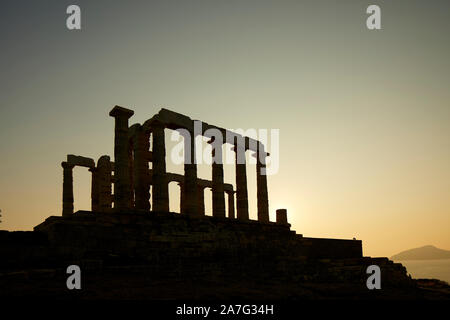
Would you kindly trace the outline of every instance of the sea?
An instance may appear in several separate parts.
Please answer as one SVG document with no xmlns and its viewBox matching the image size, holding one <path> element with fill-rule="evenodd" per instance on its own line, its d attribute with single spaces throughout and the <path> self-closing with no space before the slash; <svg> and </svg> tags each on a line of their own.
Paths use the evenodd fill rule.
<svg viewBox="0 0 450 320">
<path fill-rule="evenodd" d="M 434 279 L 438 279 L 446 282 L 450 284 L 450 259 L 439 259 L 437 260 L 396 260 L 394 261 L 400 263 L 407 268 L 408 273 L 415 279 L 421 278 Z"/>
</svg>

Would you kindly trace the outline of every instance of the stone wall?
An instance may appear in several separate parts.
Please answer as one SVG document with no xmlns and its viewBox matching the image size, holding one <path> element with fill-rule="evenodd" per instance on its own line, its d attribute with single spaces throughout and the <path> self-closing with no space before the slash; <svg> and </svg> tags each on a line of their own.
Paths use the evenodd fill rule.
<svg viewBox="0 0 450 320">
<path fill-rule="evenodd" d="M 269 263 L 279 256 L 301 257 L 310 259 L 327 258 L 362 258 L 362 243 L 357 240 L 344 240 L 305 238 L 290 230 L 289 224 L 266 223 L 224 219 L 216 217 L 194 217 L 172 213 L 136 213 L 108 214 L 85 212 L 79 212 L 70 217 L 50 217 L 34 230 L 47 234 L 50 246 L 56 249 L 59 255 L 68 259 L 79 259 L 86 255 L 106 254 L 145 261 L 149 261 L 174 254 L 178 259 L 200 257 L 205 260 L 212 256 L 221 262 L 228 257 L 240 259 L 243 255 L 246 259 L 253 256 L 263 259 L 263 263 Z"/>
</svg>

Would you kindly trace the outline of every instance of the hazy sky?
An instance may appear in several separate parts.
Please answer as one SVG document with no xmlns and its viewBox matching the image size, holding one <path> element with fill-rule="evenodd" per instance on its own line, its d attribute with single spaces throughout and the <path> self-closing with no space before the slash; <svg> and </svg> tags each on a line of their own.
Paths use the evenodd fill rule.
<svg viewBox="0 0 450 320">
<path fill-rule="evenodd" d="M 29 230 L 49 216 L 61 214 L 62 173 L 61 163 L 69 153 L 96 158 L 104 154 L 113 155 L 113 120 L 107 113 L 116 104 L 136 110 L 130 123 L 143 122 L 164 107 L 222 127 L 280 129 L 280 172 L 268 178 L 271 220 L 276 208 L 287 208 L 292 228 L 306 236 L 363 239 L 364 255 L 389 256 L 402 250 L 429 244 L 450 250 L 450 60 L 450 1 L 246 1 L 14 1 L 1 1 L 0 14 L 0 83 L 0 208 L 3 214 L 1 230 Z M 90 173 L 79 167 L 75 172 L 75 209 L 90 209 Z M 82 15 L 82 31 L 69 31 L 66 27 L 66 9 L 69 4 L 79 4 Z M 383 30 L 369 31 L 365 24 L 368 4 L 380 4 Z M 255 168 L 248 166 L 251 217 L 256 218 Z M 171 208 L 177 208 L 179 192 L 172 184 Z M 226 167 L 225 182 L 234 182 L 233 168 Z M 199 177 L 210 178 L 210 167 L 201 166 Z M 180 172 L 181 168 L 168 164 L 171 171 Z M 208 198 L 207 213 L 212 209 Z"/>
</svg>

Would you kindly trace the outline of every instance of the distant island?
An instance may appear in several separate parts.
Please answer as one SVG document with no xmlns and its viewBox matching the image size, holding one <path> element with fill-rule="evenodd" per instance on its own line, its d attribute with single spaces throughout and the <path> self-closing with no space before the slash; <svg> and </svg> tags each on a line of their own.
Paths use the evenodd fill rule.
<svg viewBox="0 0 450 320">
<path fill-rule="evenodd" d="M 445 259 L 450 259 L 450 251 L 437 248 L 431 245 L 427 245 L 422 247 L 403 251 L 391 257 L 390 259 L 395 260 L 424 260 Z"/>
</svg>

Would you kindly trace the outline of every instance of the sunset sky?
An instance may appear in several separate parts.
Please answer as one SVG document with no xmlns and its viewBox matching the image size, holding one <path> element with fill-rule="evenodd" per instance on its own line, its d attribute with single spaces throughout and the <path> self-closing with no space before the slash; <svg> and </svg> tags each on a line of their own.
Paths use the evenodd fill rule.
<svg viewBox="0 0 450 320">
<path fill-rule="evenodd" d="M 21 1 L 2 1 L 0 9 L 0 153 L 0 208 L 3 214 L 0 230 L 30 230 L 50 215 L 62 215 L 62 169 L 60 164 L 69 153 L 95 158 L 105 154 L 113 156 L 114 120 L 107 115 L 115 104 L 135 110 L 129 124 L 142 123 L 163 107 L 226 128 L 280 129 L 280 171 L 268 177 L 270 215 L 274 222 L 276 208 L 287 208 L 292 229 L 305 236 L 363 240 L 363 255 L 389 256 L 406 249 L 431 244 L 450 251 L 450 8 L 450 1 L 312 1 L 249 1 Z M 90 209 L 90 173 L 83 167 L 74 170 L 75 209 Z M 66 28 L 66 9 L 71 3 L 81 6 L 82 30 L 72 32 Z M 380 5 L 382 30 L 367 30 L 366 9 L 371 3 Z M 256 175 L 253 167 L 247 166 L 251 217 L 256 220 Z M 179 190 L 171 184 L 171 209 L 178 210 Z M 200 165 L 198 177 L 211 179 L 211 166 Z M 234 184 L 234 168 L 226 165 L 225 181 Z M 168 171 L 182 173 L 182 167 L 168 163 Z M 211 213 L 211 192 L 207 190 L 207 214 Z"/>
</svg>

